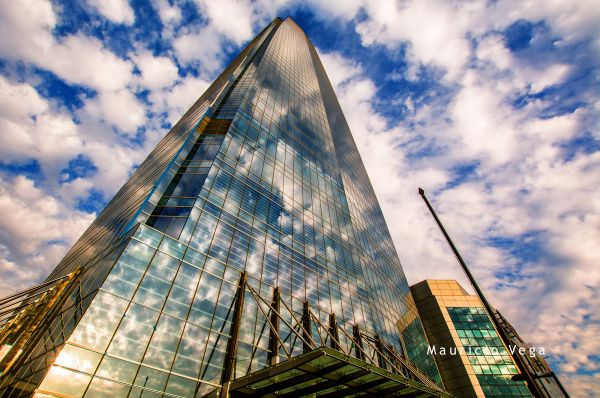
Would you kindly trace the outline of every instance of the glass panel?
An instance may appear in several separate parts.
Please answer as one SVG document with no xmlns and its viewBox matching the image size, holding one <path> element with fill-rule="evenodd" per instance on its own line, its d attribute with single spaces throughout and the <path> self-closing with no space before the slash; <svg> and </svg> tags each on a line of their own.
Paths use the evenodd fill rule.
<svg viewBox="0 0 600 398">
<path fill-rule="evenodd" d="M 106 348 L 127 306 L 128 302 L 111 294 L 100 291 L 97 295 L 73 333 L 69 341 L 89 347 L 97 351 L 103 352 Z"/>
<path fill-rule="evenodd" d="M 185 245 L 182 243 L 172 239 L 166 236 L 159 249 L 160 250 L 173 256 L 178 258 L 182 258 L 185 250 Z"/>
<path fill-rule="evenodd" d="M 163 236 L 161 233 L 150 228 L 143 224 L 140 224 L 139 228 L 135 235 L 136 238 L 145 243 L 151 246 L 157 248 Z"/>
<path fill-rule="evenodd" d="M 163 391 L 168 377 L 168 373 L 157 370 L 143 366 L 141 366 L 139 372 L 137 376 L 134 384 L 138 386 L 154 389 L 159 391 Z"/>
<path fill-rule="evenodd" d="M 172 371 L 195 378 L 198 377 L 203 352 L 204 352 L 208 334 L 207 330 L 188 323 L 183 334 L 182 339 L 179 346 L 177 355 L 173 366 Z"/>
<path fill-rule="evenodd" d="M 191 302 L 194 296 L 200 275 L 201 270 L 185 263 L 182 263 L 172 288 L 168 299 L 163 311 L 174 315 L 184 319 L 187 317 Z"/>
<path fill-rule="evenodd" d="M 465 349 L 470 362 L 480 384 L 484 390 L 487 397 L 512 397 L 531 396 L 526 390 L 521 391 L 518 387 L 525 387 L 524 383 L 510 380 L 510 376 L 516 373 L 516 369 L 503 344 L 500 340 L 493 326 L 482 307 L 447 307 L 447 311 L 455 327 L 460 340 Z"/>
<path fill-rule="evenodd" d="M 108 350 L 108 353 L 126 358 L 135 361 L 140 361 L 144 353 L 157 321 L 159 313 L 136 304 L 132 303 L 127 312 Z"/>
<path fill-rule="evenodd" d="M 155 250 L 148 246 L 139 242 L 132 240 L 121 256 L 119 260 L 115 265 L 103 285 L 104 289 L 122 297 L 131 298 L 141 279 L 148 266 L 150 260 L 154 254 Z"/>
<path fill-rule="evenodd" d="M 170 370 L 181 335 L 183 328 L 184 322 L 163 314 L 160 319 L 157 325 L 143 362 L 148 365 L 168 370 Z"/>
<path fill-rule="evenodd" d="M 90 385 L 88 390 L 85 395 L 85 398 L 123 398 L 127 397 L 130 389 L 130 387 L 122 384 L 107 380 L 95 377 Z"/>
<path fill-rule="evenodd" d="M 56 360 L 55 364 L 77 370 L 83 372 L 92 374 L 95 370 L 102 356 L 102 355 L 88 350 L 67 344 L 61 351 Z"/>
<path fill-rule="evenodd" d="M 134 298 L 134 301 L 157 309 L 161 309 L 170 288 L 172 281 L 175 276 L 179 264 L 178 260 L 164 253 L 158 252 L 155 256 Z"/>
<path fill-rule="evenodd" d="M 191 397 L 194 395 L 195 389 L 197 383 L 193 380 L 192 380 L 175 375 L 171 375 L 167 385 L 166 392 L 178 395 L 184 397 Z"/>
<path fill-rule="evenodd" d="M 91 379 L 92 376 L 68 370 L 58 366 L 52 366 L 49 372 L 40 386 L 40 390 L 54 393 L 60 396 L 61 395 L 77 398 L 82 396 L 87 386 Z"/>
<path fill-rule="evenodd" d="M 96 374 L 102 377 L 126 383 L 132 383 L 133 380 L 138 367 L 136 364 L 126 361 L 110 357 L 111 356 L 105 356 Z"/>
</svg>

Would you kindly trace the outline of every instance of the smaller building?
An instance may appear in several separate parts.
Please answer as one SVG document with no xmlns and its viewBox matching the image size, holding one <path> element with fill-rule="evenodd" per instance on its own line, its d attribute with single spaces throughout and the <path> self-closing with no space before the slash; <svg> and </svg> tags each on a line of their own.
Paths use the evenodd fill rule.
<svg viewBox="0 0 600 398">
<path fill-rule="evenodd" d="M 466 292 L 458 282 L 453 280 L 426 280 L 412 286 L 411 291 L 429 341 L 429 352 L 434 356 L 445 386 L 448 392 L 459 397 L 532 397 L 524 382 L 510 380 L 518 371 L 479 298 Z"/>
</svg>

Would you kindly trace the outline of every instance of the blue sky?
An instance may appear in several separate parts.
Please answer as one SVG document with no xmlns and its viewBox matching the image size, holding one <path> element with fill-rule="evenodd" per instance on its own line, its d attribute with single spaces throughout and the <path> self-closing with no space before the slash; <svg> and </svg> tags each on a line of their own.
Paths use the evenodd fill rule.
<svg viewBox="0 0 600 398">
<path fill-rule="evenodd" d="M 233 1 L 103 0 L 69 1 L 24 0 L 0 3 L 0 291 L 2 296 L 43 279 L 145 156 L 244 45 L 275 16 L 292 16 L 305 30 L 318 49 L 339 98 L 376 191 L 410 282 L 433 279 L 465 279 L 418 195 L 417 187 L 422 185 L 492 301 L 532 344 L 542 347 L 574 396 L 593 396 L 600 388 L 600 267 L 600 202 L 597 195 L 600 184 L 600 101 L 599 96 L 600 8 L 591 1 L 363 1 Z"/>
</svg>

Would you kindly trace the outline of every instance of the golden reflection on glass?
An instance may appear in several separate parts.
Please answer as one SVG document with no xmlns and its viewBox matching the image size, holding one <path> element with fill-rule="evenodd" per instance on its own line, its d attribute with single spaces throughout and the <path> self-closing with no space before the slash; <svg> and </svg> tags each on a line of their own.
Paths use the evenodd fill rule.
<svg viewBox="0 0 600 398">
<path fill-rule="evenodd" d="M 67 343 L 61 351 L 55 362 L 55 364 L 90 374 L 94 372 L 102 356 L 101 354 L 84 349 L 68 344 Z"/>
<path fill-rule="evenodd" d="M 61 367 L 53 365 L 40 386 L 39 389 L 45 392 L 51 392 L 56 394 L 59 396 L 66 396 L 74 398 L 78 398 L 82 396 L 92 376 L 85 374 L 71 371 Z"/>
</svg>

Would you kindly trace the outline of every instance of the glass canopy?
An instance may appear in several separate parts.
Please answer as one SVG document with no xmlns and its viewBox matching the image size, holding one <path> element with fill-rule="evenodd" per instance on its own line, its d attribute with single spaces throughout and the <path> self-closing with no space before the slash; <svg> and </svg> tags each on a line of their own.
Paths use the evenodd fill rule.
<svg viewBox="0 0 600 398">
<path fill-rule="evenodd" d="M 258 396 L 281 397 L 302 397 L 306 396 L 335 397 L 453 397 L 448 393 L 425 386 L 420 383 L 413 381 L 327 347 L 321 347 L 314 350 L 272 366 L 239 378 L 230 382 L 206 395 L 205 398 Z"/>
</svg>

